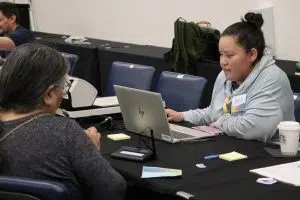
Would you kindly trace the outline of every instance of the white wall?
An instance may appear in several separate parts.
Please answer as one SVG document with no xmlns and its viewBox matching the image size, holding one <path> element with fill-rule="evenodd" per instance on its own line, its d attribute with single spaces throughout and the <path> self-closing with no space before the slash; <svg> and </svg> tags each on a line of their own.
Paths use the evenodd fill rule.
<svg viewBox="0 0 300 200">
<path fill-rule="evenodd" d="M 34 8 L 39 31 L 66 34 L 81 35 L 96 38 L 142 44 L 170 47 L 173 36 L 173 22 L 180 16 L 189 21 L 206 20 L 210 21 L 214 27 L 222 31 L 229 25 L 239 20 L 247 11 L 270 6 L 274 6 L 275 47 L 277 57 L 281 59 L 296 60 L 300 60 L 300 46 L 298 38 L 300 34 L 300 29 L 299 22 L 295 21 L 300 18 L 300 0 L 226 0 L 228 1 L 215 0 L 121 0 L 31 0 Z"/>
<path fill-rule="evenodd" d="M 273 5 L 274 9 L 274 18 L 275 34 L 275 38 L 277 57 L 280 58 L 290 60 L 295 60 L 300 61 L 300 27 L 299 23 L 300 15 L 300 0 L 265 0 L 265 2 L 268 2 Z M 262 2 L 264 1 L 260 0 Z"/>
</svg>

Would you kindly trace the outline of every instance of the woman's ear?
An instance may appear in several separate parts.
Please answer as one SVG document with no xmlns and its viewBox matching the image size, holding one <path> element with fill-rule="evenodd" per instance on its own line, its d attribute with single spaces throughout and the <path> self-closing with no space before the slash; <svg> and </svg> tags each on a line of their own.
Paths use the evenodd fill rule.
<svg viewBox="0 0 300 200">
<path fill-rule="evenodd" d="M 56 87 L 53 85 L 51 85 L 51 87 L 50 85 L 44 93 L 43 98 L 44 105 L 47 105 L 45 106 L 50 107 L 53 103 L 55 100 L 55 94 L 56 96 L 55 91 Z"/>
<path fill-rule="evenodd" d="M 258 55 L 257 50 L 258 49 L 252 48 L 248 54 L 247 59 L 248 57 L 248 61 L 253 63 L 256 59 L 257 57 L 257 53 Z"/>
</svg>

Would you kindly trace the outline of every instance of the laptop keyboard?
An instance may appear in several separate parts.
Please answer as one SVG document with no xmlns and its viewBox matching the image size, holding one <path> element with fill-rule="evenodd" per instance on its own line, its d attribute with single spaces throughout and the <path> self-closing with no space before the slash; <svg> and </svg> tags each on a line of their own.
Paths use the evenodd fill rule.
<svg viewBox="0 0 300 200">
<path fill-rule="evenodd" d="M 185 127 L 176 125 L 174 124 L 169 124 L 171 133 L 172 134 L 174 138 L 179 139 L 181 139 L 191 138 L 196 137 L 190 134 L 186 134 L 184 133 L 189 133 L 189 131 L 193 131 L 194 132 L 195 130 Z"/>
<path fill-rule="evenodd" d="M 194 136 L 182 133 L 171 130 L 171 134 L 172 134 L 174 138 L 179 139 L 183 139 L 190 138 L 194 137 Z"/>
</svg>

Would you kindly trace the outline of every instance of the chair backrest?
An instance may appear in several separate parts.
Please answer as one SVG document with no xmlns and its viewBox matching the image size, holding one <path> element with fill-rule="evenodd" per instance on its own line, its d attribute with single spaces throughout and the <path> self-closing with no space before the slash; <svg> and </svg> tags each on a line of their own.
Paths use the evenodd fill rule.
<svg viewBox="0 0 300 200">
<path fill-rule="evenodd" d="M 37 180 L 25 178 L 5 176 L 0 176 L 0 199 L 3 200 L 21 200 L 19 199 L 26 200 L 67 200 L 70 196 L 68 191 L 64 185 L 60 183 L 56 182 L 48 181 Z"/>
<path fill-rule="evenodd" d="M 205 95 L 203 97 L 201 101 L 201 107 L 199 108 L 204 108 L 210 105 L 211 101 L 212 94 L 215 82 L 219 74 L 222 70 L 220 66 L 219 62 L 199 62 L 198 61 L 196 71 L 197 69 L 196 75 L 207 79 L 207 83 L 203 91 Z"/>
<path fill-rule="evenodd" d="M 294 110 L 295 120 L 298 122 L 300 122 L 300 93 L 294 93 Z"/>
<path fill-rule="evenodd" d="M 113 86 L 114 84 L 124 86 L 130 87 L 143 90 L 150 90 L 154 73 L 155 71 L 154 67 L 136 64 L 121 62 L 116 61 L 112 63 L 112 67 L 111 67 L 109 75 L 108 80 L 104 94 L 104 96 L 114 96 L 115 94 L 114 88 Z"/>
<path fill-rule="evenodd" d="M 173 72 L 165 71 L 161 73 L 160 77 L 156 91 L 161 94 L 162 97 L 165 102 L 166 107 L 173 109 L 177 111 L 185 111 L 191 109 L 196 109 L 201 105 L 201 101 L 203 90 L 207 82 L 206 78 L 185 74 L 181 74 Z"/>
<path fill-rule="evenodd" d="M 77 62 L 79 58 L 79 56 L 74 54 L 67 53 L 61 52 L 61 53 L 69 62 L 70 69 L 69 74 L 72 75 L 76 66 Z"/>
</svg>

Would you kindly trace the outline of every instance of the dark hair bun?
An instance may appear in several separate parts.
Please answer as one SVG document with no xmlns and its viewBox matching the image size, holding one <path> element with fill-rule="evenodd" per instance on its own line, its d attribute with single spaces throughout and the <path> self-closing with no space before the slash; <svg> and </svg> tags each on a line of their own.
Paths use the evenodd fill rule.
<svg viewBox="0 0 300 200">
<path fill-rule="evenodd" d="M 246 22 L 254 25 L 258 28 L 260 29 L 262 26 L 264 22 L 262 15 L 263 14 L 258 13 L 254 13 L 251 12 L 247 13 L 246 13 L 244 17 L 245 21 Z"/>
</svg>

